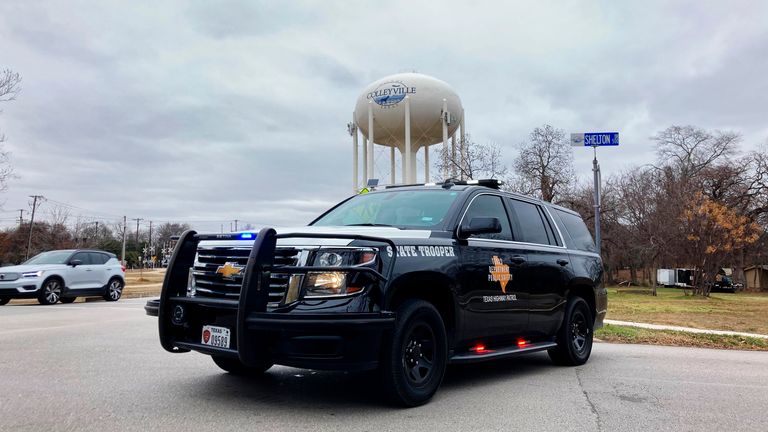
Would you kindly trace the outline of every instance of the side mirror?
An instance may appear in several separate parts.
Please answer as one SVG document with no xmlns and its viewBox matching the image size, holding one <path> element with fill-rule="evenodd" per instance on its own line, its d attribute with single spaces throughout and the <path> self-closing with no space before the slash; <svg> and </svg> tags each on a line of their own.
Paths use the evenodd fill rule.
<svg viewBox="0 0 768 432">
<path fill-rule="evenodd" d="M 73 267 L 75 267 L 79 265 L 82 265 L 82 260 L 76 259 L 74 260 L 72 260 L 68 263 Z"/>
<path fill-rule="evenodd" d="M 502 232 L 502 227 L 498 218 L 492 217 L 474 217 L 468 222 L 464 222 L 459 228 L 459 238 L 466 239 L 473 235 L 500 233 Z"/>
</svg>

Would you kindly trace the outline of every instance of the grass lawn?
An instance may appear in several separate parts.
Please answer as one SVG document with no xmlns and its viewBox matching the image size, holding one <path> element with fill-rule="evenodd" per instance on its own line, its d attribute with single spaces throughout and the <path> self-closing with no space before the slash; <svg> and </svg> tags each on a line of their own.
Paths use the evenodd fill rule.
<svg viewBox="0 0 768 432">
<path fill-rule="evenodd" d="M 711 335 L 707 334 L 696 334 L 676 331 L 656 330 L 610 325 L 606 325 L 595 332 L 595 337 L 606 342 L 677 346 L 708 348 L 754 350 L 768 351 L 768 340 L 764 339 L 740 336 Z"/>
<path fill-rule="evenodd" d="M 623 288 L 617 291 L 617 287 L 608 287 L 609 297 L 607 319 L 674 325 L 705 329 L 724 330 L 768 334 L 768 293 L 712 293 L 710 298 L 686 296 L 682 290 L 673 288 L 659 288 L 657 297 L 651 296 L 650 291 L 630 290 Z"/>
</svg>

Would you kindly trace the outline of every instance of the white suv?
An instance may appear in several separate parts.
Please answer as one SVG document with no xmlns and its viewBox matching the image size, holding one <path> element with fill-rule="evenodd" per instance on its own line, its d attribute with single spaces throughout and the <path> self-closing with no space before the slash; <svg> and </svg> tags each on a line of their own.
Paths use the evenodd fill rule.
<svg viewBox="0 0 768 432">
<path fill-rule="evenodd" d="M 96 250 L 56 250 L 39 254 L 20 265 L 0 268 L 0 305 L 5 305 L 13 298 L 37 298 L 40 304 L 47 305 L 58 303 L 72 303 L 79 296 L 101 296 L 108 301 L 116 301 L 120 299 L 125 282 L 124 276 L 125 270 L 114 254 Z"/>
</svg>

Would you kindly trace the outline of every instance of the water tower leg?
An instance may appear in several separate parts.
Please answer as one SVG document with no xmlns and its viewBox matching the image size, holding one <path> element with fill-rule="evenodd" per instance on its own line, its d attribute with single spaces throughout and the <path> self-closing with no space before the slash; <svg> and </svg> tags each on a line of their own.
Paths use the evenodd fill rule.
<svg viewBox="0 0 768 432">
<path fill-rule="evenodd" d="M 462 108 L 462 113 L 460 125 L 460 145 L 459 143 L 460 151 L 460 172 L 461 180 L 464 180 L 464 168 L 467 155 L 467 148 L 465 134 L 465 112 Z"/>
<path fill-rule="evenodd" d="M 408 184 L 412 183 L 411 176 L 411 162 L 412 158 L 411 145 L 410 98 L 406 95 L 405 100 L 405 141 L 404 160 L 402 168 L 403 174 L 403 180 L 404 184 Z"/>
<path fill-rule="evenodd" d="M 429 183 L 430 181 L 429 168 L 429 146 L 425 146 L 424 149 L 424 161 L 425 183 Z"/>
<path fill-rule="evenodd" d="M 395 184 L 396 180 L 395 175 L 395 147 L 393 146 L 391 147 L 390 148 L 390 184 Z"/>
<path fill-rule="evenodd" d="M 353 151 L 352 158 L 353 172 L 352 177 L 353 193 L 357 193 L 358 185 L 358 166 L 359 162 L 358 153 L 358 137 L 357 128 L 354 117 L 354 112 L 353 115 L 353 120 L 350 133 L 351 131 L 353 138 Z"/>
<path fill-rule="evenodd" d="M 367 138 L 363 135 L 363 143 L 362 147 L 363 153 L 363 162 L 362 166 L 363 170 L 363 186 L 367 186 L 368 174 L 368 142 Z"/>
<path fill-rule="evenodd" d="M 372 101 L 369 101 L 368 110 L 369 133 L 368 152 L 368 159 L 366 162 L 368 166 L 368 170 L 369 178 L 375 178 L 374 173 L 373 161 L 374 137 L 373 113 L 372 110 Z M 366 179 L 366 185 L 368 180 Z"/>
<path fill-rule="evenodd" d="M 452 161 L 451 168 L 452 166 L 451 173 L 451 178 L 457 178 L 458 174 L 458 169 L 457 164 L 459 161 L 457 158 L 456 137 L 455 133 L 451 137 L 451 155 Z"/>
<path fill-rule="evenodd" d="M 443 104 L 441 114 L 442 135 L 443 139 L 443 149 L 447 149 L 448 139 L 447 113 L 447 100 L 443 98 Z M 455 150 L 452 154 L 453 160 L 455 160 Z M 455 169 L 452 168 L 450 171 L 451 173 L 455 172 Z"/>
</svg>

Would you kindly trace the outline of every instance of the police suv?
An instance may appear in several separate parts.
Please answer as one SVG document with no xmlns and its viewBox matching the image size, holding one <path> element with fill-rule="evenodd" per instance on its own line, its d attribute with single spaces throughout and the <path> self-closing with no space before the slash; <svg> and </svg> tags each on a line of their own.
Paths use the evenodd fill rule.
<svg viewBox="0 0 768 432">
<path fill-rule="evenodd" d="M 378 369 L 384 391 L 394 402 L 412 407 L 427 402 L 437 391 L 449 363 L 469 363 L 546 350 L 557 365 L 581 365 L 589 359 L 594 329 L 601 326 L 608 306 L 601 259 L 581 217 L 576 212 L 525 196 L 500 191 L 496 180 L 448 181 L 436 184 L 391 187 L 352 197 L 331 208 L 306 227 L 227 234 L 199 234 L 188 230 L 179 240 L 166 275 L 160 300 L 146 304 L 147 314 L 158 315 L 161 346 L 172 353 L 195 351 L 210 355 L 215 364 L 233 374 L 261 374 L 275 364 L 314 369 L 341 370 Z"/>
</svg>

